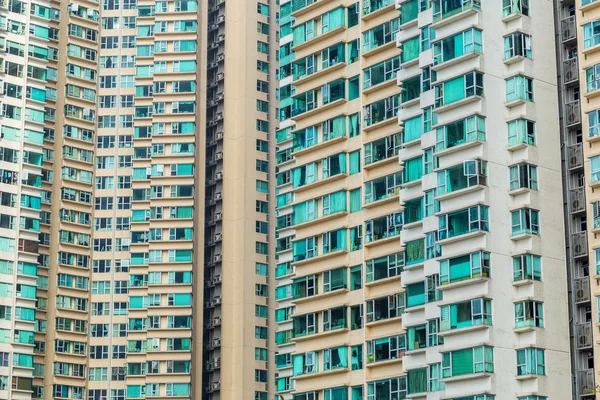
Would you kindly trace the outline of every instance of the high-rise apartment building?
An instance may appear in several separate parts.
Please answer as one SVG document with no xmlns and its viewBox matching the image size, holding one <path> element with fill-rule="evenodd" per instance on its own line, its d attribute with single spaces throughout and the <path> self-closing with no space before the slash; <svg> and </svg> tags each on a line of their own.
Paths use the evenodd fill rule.
<svg viewBox="0 0 600 400">
<path fill-rule="evenodd" d="M 269 341 L 269 282 L 268 265 L 274 264 L 274 240 L 269 215 L 275 213 L 274 189 L 268 186 L 275 169 L 270 138 L 274 134 L 277 25 L 277 6 L 273 0 L 248 2 L 179 0 L 169 1 L 127 0 L 22 1 L 10 0 L 0 2 L 0 82 L 2 86 L 0 132 L 0 399 L 63 399 L 118 400 L 144 398 L 266 399 L 274 390 L 266 376 L 276 348 Z"/>
<path fill-rule="evenodd" d="M 561 150 L 553 1 L 386 0 L 352 3 L 303 1 L 281 2 L 280 81 L 280 129 L 277 135 L 278 190 L 276 291 L 277 393 L 281 399 L 306 400 L 385 400 L 411 398 L 467 400 L 515 399 L 520 400 L 569 399 L 572 395 L 567 278 L 564 239 Z"/>
</svg>

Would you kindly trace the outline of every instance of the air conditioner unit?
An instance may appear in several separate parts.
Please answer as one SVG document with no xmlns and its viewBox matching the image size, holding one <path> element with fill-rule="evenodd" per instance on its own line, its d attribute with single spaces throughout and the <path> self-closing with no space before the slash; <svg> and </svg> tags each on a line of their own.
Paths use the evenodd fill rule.
<svg viewBox="0 0 600 400">
<path fill-rule="evenodd" d="M 213 256 L 214 263 L 215 262 L 220 262 L 222 259 L 222 254 L 220 253 L 218 253 Z"/>
<path fill-rule="evenodd" d="M 217 241 L 221 241 L 222 239 L 222 233 L 218 233 L 214 235 L 214 239 L 215 243 Z"/>
<path fill-rule="evenodd" d="M 214 214 L 214 220 L 216 221 L 220 221 L 222 218 L 222 212 L 218 212 Z"/>
<path fill-rule="evenodd" d="M 223 157 L 223 152 L 221 151 L 216 153 L 215 154 L 215 159 L 218 160 L 222 159 Z"/>
<path fill-rule="evenodd" d="M 121 266 L 124 267 L 129 267 L 130 265 L 130 260 L 121 260 Z"/>
<path fill-rule="evenodd" d="M 220 389 L 220 382 L 212 382 L 210 385 L 210 390 L 211 390 L 215 391 Z"/>
<path fill-rule="evenodd" d="M 567 116 L 567 122 L 570 124 L 575 123 L 577 120 L 577 115 L 574 113 L 569 113 Z"/>
<path fill-rule="evenodd" d="M 570 81 L 574 79 L 575 79 L 575 75 L 573 71 L 572 70 L 568 70 L 565 74 L 565 81 L 569 82 Z"/>
<path fill-rule="evenodd" d="M 225 21 L 225 16 L 223 15 L 219 15 L 216 20 L 218 22 L 216 23 L 221 23 Z"/>
<path fill-rule="evenodd" d="M 212 301 L 212 303 L 213 305 L 217 305 L 221 304 L 221 296 L 215 296 Z"/>
<path fill-rule="evenodd" d="M 216 74 L 216 78 L 217 80 L 221 80 L 224 79 L 224 72 L 220 72 Z"/>
<path fill-rule="evenodd" d="M 71 12 L 78 12 L 79 8 L 79 5 L 77 4 L 71 4 Z"/>
<path fill-rule="evenodd" d="M 223 178 L 223 172 L 221 171 L 217 172 L 216 171 L 215 178 L 217 180 L 219 180 Z"/>
<path fill-rule="evenodd" d="M 571 206 L 572 208 L 572 210 L 576 210 L 580 209 L 580 203 L 579 199 L 574 199 Z"/>
<path fill-rule="evenodd" d="M 566 28 L 563 32 L 563 40 L 567 39 L 573 36 L 570 28 Z"/>
<path fill-rule="evenodd" d="M 577 244 L 574 246 L 574 250 L 575 254 L 581 254 L 582 252 L 582 246 L 581 244 Z M 583 290 L 581 289 L 580 288 L 577 293 L 579 293 L 579 290 Z"/>
<path fill-rule="evenodd" d="M 219 347 L 221 345 L 221 341 L 220 338 L 214 338 L 213 340 L 212 338 L 212 343 L 213 347 Z"/>
<path fill-rule="evenodd" d="M 572 168 L 577 167 L 579 163 L 578 162 L 578 157 L 574 156 L 572 156 L 569 160 L 570 168 Z"/>
<path fill-rule="evenodd" d="M 222 276 L 220 275 L 215 275 L 212 280 L 212 283 L 215 284 L 221 283 L 222 279 Z"/>
</svg>

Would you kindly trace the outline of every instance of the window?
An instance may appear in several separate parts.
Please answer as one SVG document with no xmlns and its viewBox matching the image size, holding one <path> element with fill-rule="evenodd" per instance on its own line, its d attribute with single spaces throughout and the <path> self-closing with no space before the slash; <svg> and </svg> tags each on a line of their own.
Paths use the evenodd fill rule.
<svg viewBox="0 0 600 400">
<path fill-rule="evenodd" d="M 474 299 L 453 304 L 441 306 L 440 319 L 440 331 L 442 332 L 469 327 L 483 325 L 492 325 L 492 305 L 491 300 L 483 299 Z"/>
<path fill-rule="evenodd" d="M 440 261 L 440 284 L 443 285 L 455 282 L 482 277 L 490 277 L 490 254 L 483 252 L 478 252 L 443 260 Z"/>
<path fill-rule="evenodd" d="M 468 30 L 443 39 L 433 43 L 433 47 L 434 65 L 438 65 L 450 60 L 461 57 L 470 53 L 483 53 L 482 31 L 475 29 L 470 29 Z"/>
<path fill-rule="evenodd" d="M 585 70 L 586 80 L 586 91 L 591 92 L 600 89 L 600 64 L 598 64 L 588 68 Z"/>
<path fill-rule="evenodd" d="M 489 231 L 488 214 L 488 206 L 475 206 L 466 209 L 439 216 L 439 225 L 438 236 L 439 240 L 454 237 L 476 231 Z"/>
<path fill-rule="evenodd" d="M 533 79 L 520 75 L 518 75 L 513 77 L 506 80 L 506 102 L 510 103 L 517 100 L 534 101 L 533 86 Z"/>
<path fill-rule="evenodd" d="M 504 37 L 504 59 L 506 60 L 515 57 L 522 56 L 520 57 L 532 58 L 531 40 L 531 36 L 527 34 L 520 32 L 515 32 Z"/>
<path fill-rule="evenodd" d="M 474 96 L 484 96 L 483 79 L 483 74 L 479 72 L 472 72 L 462 76 L 443 82 L 434 86 L 435 92 L 435 101 L 434 108 L 438 108 Z"/>
<path fill-rule="evenodd" d="M 404 312 L 405 304 L 405 299 L 404 294 L 395 294 L 392 295 L 366 301 L 366 321 L 367 323 L 401 316 Z"/>
<path fill-rule="evenodd" d="M 541 257 L 536 255 L 530 254 L 522 254 L 524 255 L 513 256 L 513 275 L 514 281 L 529 280 L 536 280 L 541 281 L 542 277 Z"/>
<path fill-rule="evenodd" d="M 528 16 L 530 8 L 529 7 L 529 0 L 503 0 L 503 16 L 508 16 L 514 14 L 520 14 Z M 585 5 L 585 0 L 583 2 Z"/>
<path fill-rule="evenodd" d="M 449 378 L 453 377 L 486 372 L 490 373 L 494 373 L 493 351 L 493 347 L 481 346 L 479 347 L 471 348 L 442 353 L 442 378 Z"/>
<path fill-rule="evenodd" d="M 523 119 L 519 119 L 508 122 L 508 146 L 515 146 L 522 143 L 530 145 L 536 145 L 535 122 Z"/>
<path fill-rule="evenodd" d="M 539 226 L 539 211 L 527 208 L 522 208 L 511 212 L 512 228 L 512 236 L 524 234 L 540 235 Z"/>
<path fill-rule="evenodd" d="M 527 348 L 525 349 L 517 350 L 516 354 L 517 358 L 517 376 L 532 375 L 545 375 L 545 355 L 543 349 L 533 348 Z"/>
<path fill-rule="evenodd" d="M 543 313 L 543 303 L 534 301 L 523 301 L 514 304 L 515 312 L 515 329 L 530 327 L 544 328 Z"/>
<path fill-rule="evenodd" d="M 407 395 L 407 376 L 402 376 L 400 377 L 391 378 L 375 381 L 367 382 L 367 396 L 366 400 L 388 400 L 405 399 Z"/>
<path fill-rule="evenodd" d="M 583 29 L 584 49 L 587 49 L 596 45 L 600 43 L 600 20 L 597 20 L 584 25 Z"/>
<path fill-rule="evenodd" d="M 523 188 L 534 190 L 538 190 L 537 173 L 537 167 L 533 165 L 525 163 L 521 163 L 510 167 L 510 189 L 511 191 Z"/>
</svg>

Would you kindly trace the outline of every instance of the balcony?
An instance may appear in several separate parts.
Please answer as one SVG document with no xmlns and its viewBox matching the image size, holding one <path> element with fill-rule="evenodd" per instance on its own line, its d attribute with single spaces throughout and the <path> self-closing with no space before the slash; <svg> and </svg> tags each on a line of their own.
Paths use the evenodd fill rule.
<svg viewBox="0 0 600 400">
<path fill-rule="evenodd" d="M 577 303 L 590 302 L 590 292 L 589 277 L 583 277 L 575 279 L 575 302 Z"/>
<path fill-rule="evenodd" d="M 572 58 L 563 62 L 563 83 L 566 84 L 574 83 L 578 82 L 578 72 L 579 74 L 577 58 Z"/>
<path fill-rule="evenodd" d="M 582 147 L 583 147 L 581 143 L 576 143 L 578 144 L 571 145 L 567 147 L 567 151 L 568 165 L 569 169 L 574 169 L 583 167 L 583 152 Z"/>
<path fill-rule="evenodd" d="M 565 111 L 566 125 L 570 127 L 579 124 L 581 121 L 580 104 L 578 100 L 574 100 L 565 104 Z"/>
<path fill-rule="evenodd" d="M 577 372 L 577 391 L 580 396 L 591 395 L 595 398 L 595 391 L 596 393 L 594 378 L 594 369 L 590 369 Z"/>
<path fill-rule="evenodd" d="M 585 192 L 584 187 L 579 187 L 574 189 L 570 189 L 570 201 L 571 213 L 573 214 L 581 212 L 585 212 Z M 600 225 L 595 218 L 594 223 L 594 228 L 600 227 Z"/>
<path fill-rule="evenodd" d="M 577 349 L 586 349 L 591 348 L 593 344 L 592 335 L 592 326 L 590 321 L 585 323 L 577 324 L 576 327 L 576 343 Z"/>
<path fill-rule="evenodd" d="M 587 234 L 584 230 L 583 232 L 579 232 L 571 234 L 571 241 L 572 251 L 573 257 L 583 257 L 588 255 Z"/>
<path fill-rule="evenodd" d="M 438 237 L 440 241 L 468 234 L 469 233 L 478 231 L 483 232 L 489 231 L 488 214 L 488 207 L 484 206 L 476 206 L 439 216 L 439 226 Z"/>
<path fill-rule="evenodd" d="M 570 17 L 566 18 L 561 21 L 561 29 L 562 43 L 566 43 L 576 39 L 577 31 L 575 16 Z"/>
<path fill-rule="evenodd" d="M 402 227 L 403 213 L 395 213 L 393 214 L 387 215 L 367 221 L 366 222 L 366 229 L 365 244 L 367 244 L 381 240 L 394 237 L 400 234 Z"/>
</svg>

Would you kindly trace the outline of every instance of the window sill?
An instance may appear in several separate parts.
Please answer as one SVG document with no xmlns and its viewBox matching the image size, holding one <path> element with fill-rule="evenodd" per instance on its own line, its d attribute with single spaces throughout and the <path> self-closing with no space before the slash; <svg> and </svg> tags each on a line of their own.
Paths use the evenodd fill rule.
<svg viewBox="0 0 600 400">
<path fill-rule="evenodd" d="M 509 108 L 513 108 L 524 104 L 528 103 L 528 100 L 520 98 L 507 102 L 505 102 L 505 107 Z"/>
<path fill-rule="evenodd" d="M 413 99 L 405 101 L 406 102 L 401 102 L 401 106 L 402 108 L 406 108 L 410 107 L 414 105 L 419 105 L 420 103 L 420 96 Z"/>
<path fill-rule="evenodd" d="M 523 233 L 516 235 L 510 237 L 511 241 L 515 242 L 528 239 L 535 237 L 539 237 L 539 235 L 537 235 L 530 233 Z"/>
<path fill-rule="evenodd" d="M 421 304 L 419 305 L 408 307 L 405 308 L 405 313 L 411 313 L 415 312 L 424 311 L 425 307 L 425 304 Z"/>
<path fill-rule="evenodd" d="M 373 169 L 386 164 L 394 162 L 398 163 L 398 155 L 395 155 L 369 164 L 363 165 L 363 169 L 366 170 Z"/>
<path fill-rule="evenodd" d="M 365 327 L 369 328 L 381 325 L 390 324 L 392 323 L 401 321 L 402 317 L 403 316 L 399 316 L 397 317 L 389 318 L 365 323 Z"/>
<path fill-rule="evenodd" d="M 421 144 L 421 137 L 418 137 L 418 138 L 410 140 L 411 141 L 403 142 L 401 143 L 402 149 L 404 149 L 412 147 Z"/>
<path fill-rule="evenodd" d="M 504 60 L 503 62 L 505 65 L 509 65 L 517 63 L 525 60 L 529 58 L 519 55 L 515 56 L 513 56 L 509 58 Z"/>
<path fill-rule="evenodd" d="M 423 268 L 424 266 L 424 262 L 422 261 L 420 262 L 404 266 L 404 271 L 412 271 Z"/>
<path fill-rule="evenodd" d="M 292 120 L 297 121 L 304 119 L 324 111 L 337 106 L 346 102 L 347 101 L 344 97 L 340 99 L 336 100 L 327 104 L 320 104 L 311 110 L 305 112 L 291 117 Z"/>
<path fill-rule="evenodd" d="M 348 211 L 341 211 L 322 216 L 296 225 L 290 226 L 295 229 L 299 229 L 303 228 L 317 224 L 334 219 L 341 216 L 345 216 L 348 215 Z"/>
<path fill-rule="evenodd" d="M 467 17 L 471 15 L 478 14 L 479 10 L 475 8 L 469 8 L 454 15 L 438 20 L 436 22 L 435 18 L 431 27 L 436 30 L 442 27 L 450 24 L 454 22 Z"/>
<path fill-rule="evenodd" d="M 461 196 L 470 193 L 485 189 L 487 187 L 483 185 L 475 185 L 473 186 L 461 189 L 456 191 L 443 194 L 435 197 L 436 200 L 441 201 Z"/>
<path fill-rule="evenodd" d="M 327 38 L 335 36 L 342 31 L 346 30 L 346 26 L 341 26 L 321 34 L 315 37 L 297 45 L 292 47 L 292 51 L 296 53 L 300 50 L 313 45 Z M 320 4 L 320 2 L 316 2 Z"/>
<path fill-rule="evenodd" d="M 467 105 L 471 103 L 479 101 L 483 99 L 483 97 L 478 95 L 473 95 L 454 102 L 449 104 L 443 105 L 434 109 L 435 112 L 439 114 L 445 112 L 455 109 L 464 105 Z"/>
<path fill-rule="evenodd" d="M 404 62 L 400 64 L 400 68 L 404 70 L 409 68 L 414 65 L 418 65 L 419 63 L 419 56 L 416 57 L 410 60 Z M 397 47 L 401 48 L 403 46 L 399 46 L 397 42 Z"/>
<path fill-rule="evenodd" d="M 531 145 L 525 142 L 521 142 L 507 147 L 507 150 L 510 151 L 516 151 L 522 149 L 524 149 L 531 146 L 533 147 L 533 145 Z"/>
<path fill-rule="evenodd" d="M 348 250 L 340 250 L 332 252 L 324 254 L 323 254 L 310 258 L 294 262 L 292 260 L 292 264 L 295 266 L 299 266 L 308 264 L 312 262 L 315 262 L 341 255 L 348 253 Z"/>
<path fill-rule="evenodd" d="M 446 284 L 440 285 L 439 288 L 441 290 L 451 290 L 451 289 L 463 287 L 473 285 L 484 282 L 487 282 L 490 278 L 486 276 L 482 277 L 478 277 L 465 280 L 461 281 L 453 282 Z"/>
<path fill-rule="evenodd" d="M 335 175 L 334 175 L 324 179 L 317 180 L 309 184 L 297 187 L 293 189 L 296 193 L 311 189 L 343 178 L 345 178 L 349 175 L 346 173 L 340 173 Z M 287 206 L 291 206 L 293 204 L 291 204 Z"/>
<path fill-rule="evenodd" d="M 483 144 L 486 142 L 479 140 L 475 140 L 473 141 L 467 142 L 435 152 L 434 151 L 434 155 L 440 157 L 446 155 L 452 154 L 469 148 L 478 146 Z M 436 129 L 435 127 L 432 129 Z"/>
<path fill-rule="evenodd" d="M 523 279 L 521 280 L 512 282 L 512 286 L 517 287 L 523 286 L 535 284 L 536 280 L 530 279 Z"/>
<path fill-rule="evenodd" d="M 363 21 L 367 21 L 368 20 L 376 17 L 394 9 L 395 9 L 395 2 L 393 2 L 383 7 L 368 14 L 360 16 Z"/>
<path fill-rule="evenodd" d="M 399 194 L 395 194 L 392 196 L 377 200 L 367 204 L 363 204 L 363 208 L 367 209 L 376 207 L 380 205 L 388 203 L 394 201 L 398 201 L 399 203 Z"/>
<path fill-rule="evenodd" d="M 340 136 L 332 139 L 315 144 L 315 145 L 298 150 L 291 153 L 292 156 L 295 157 L 309 153 L 321 148 L 338 143 L 344 141 L 348 139 L 348 137 L 344 135 L 345 136 Z M 281 166 L 282 164 L 278 165 Z"/>
<path fill-rule="evenodd" d="M 319 7 L 325 3 L 322 1 L 315 1 L 315 2 L 307 6 L 295 11 L 291 13 L 291 16 L 296 17 L 305 14 L 314 9 Z"/>
<path fill-rule="evenodd" d="M 349 332 L 349 328 L 339 328 L 341 329 L 337 329 L 318 333 L 315 334 L 307 335 L 295 338 L 291 338 L 291 342 L 299 342 L 311 340 L 333 335 L 340 333 L 344 333 Z"/>
<path fill-rule="evenodd" d="M 307 75 L 294 81 L 293 80 L 293 85 L 298 86 L 319 77 L 324 75 L 332 71 L 336 71 L 337 70 L 342 69 L 347 65 L 346 62 L 339 62 L 335 64 L 323 69 L 317 71 L 309 75 Z"/>
<path fill-rule="evenodd" d="M 365 282 L 364 285 L 366 287 L 373 287 L 386 284 L 387 283 L 393 282 L 400 281 L 400 275 L 396 275 L 398 276 L 394 276 L 380 279 L 368 282 Z"/>
<path fill-rule="evenodd" d="M 380 46 L 367 51 L 367 52 L 362 53 L 362 57 L 367 58 L 391 48 L 396 47 L 396 42 L 395 40 L 391 40 L 391 41 Z"/>
<path fill-rule="evenodd" d="M 452 377 L 448 378 L 440 379 L 440 382 L 447 383 L 454 382 L 458 382 L 476 379 L 491 377 L 492 373 L 487 372 L 483 372 L 481 373 L 477 373 Z"/>
<path fill-rule="evenodd" d="M 515 377 L 516 380 L 520 381 L 537 379 L 539 377 L 543 375 L 525 374 L 527 375 L 520 375 Z"/>
<path fill-rule="evenodd" d="M 394 241 L 396 241 L 400 242 L 400 234 L 396 234 L 396 235 L 389 236 L 384 238 L 374 240 L 370 242 L 363 245 L 363 247 L 368 248 L 387 243 Z"/>
<path fill-rule="evenodd" d="M 309 296 L 297 299 L 292 300 L 292 303 L 297 304 L 307 303 L 308 302 L 320 300 L 325 298 L 332 297 L 341 293 L 345 293 L 349 292 L 349 288 L 343 288 L 341 289 L 336 289 L 336 290 L 318 294 L 317 295 Z"/>
<path fill-rule="evenodd" d="M 583 6 L 582 6 L 578 9 L 583 13 L 587 12 L 598 7 L 600 7 L 600 2 L 596 1 L 595 1 Z"/>
<path fill-rule="evenodd" d="M 409 223 L 404 224 L 402 230 L 408 230 L 410 229 L 419 227 L 423 225 L 423 219 Z"/>
<path fill-rule="evenodd" d="M 518 334 L 523 333 L 536 331 L 535 330 L 538 328 L 530 326 L 525 326 L 527 327 L 518 328 L 514 328 L 513 331 Z"/>
<path fill-rule="evenodd" d="M 411 350 L 407 350 L 405 354 L 406 354 L 406 356 L 418 355 L 421 354 L 426 353 L 427 346 L 422 348 L 420 348 Z"/>
<path fill-rule="evenodd" d="M 403 183 L 402 184 L 402 188 L 408 188 L 420 185 L 422 181 L 422 179 L 420 178 L 415 180 Z"/>
<path fill-rule="evenodd" d="M 600 51 L 600 44 L 598 44 L 586 49 L 582 49 L 581 52 L 583 55 L 587 55 L 586 56 L 597 52 Z"/>
<path fill-rule="evenodd" d="M 442 331 L 437 334 L 444 337 L 448 336 L 461 335 L 459 334 L 474 332 L 478 331 L 485 330 L 491 326 L 483 324 L 481 325 L 470 326 L 468 327 L 455 329 L 446 331 Z"/>
<path fill-rule="evenodd" d="M 393 86 L 397 85 L 397 80 L 394 78 L 387 80 L 379 83 L 375 85 L 363 89 L 362 92 L 364 94 L 369 94 L 373 92 L 376 92 L 380 90 L 389 86 Z"/>
<path fill-rule="evenodd" d="M 533 190 L 529 188 L 523 187 L 524 188 L 519 188 L 509 191 L 509 195 L 514 196 L 515 196 L 526 193 L 532 192 Z"/>
<path fill-rule="evenodd" d="M 523 17 L 523 14 L 521 14 L 516 12 L 503 17 L 502 20 L 505 24 L 506 23 L 516 20 Z"/>
<path fill-rule="evenodd" d="M 324 371 L 320 371 L 308 374 L 301 375 L 297 376 L 292 376 L 291 378 L 295 380 L 303 380 L 312 378 L 316 378 L 326 376 L 350 372 L 350 369 L 346 367 L 347 368 L 338 368 L 330 370 Z"/>
<path fill-rule="evenodd" d="M 464 240 L 467 240 L 475 237 L 482 236 L 486 235 L 488 233 L 486 231 L 478 230 L 479 231 L 475 231 L 464 234 L 459 235 L 449 238 L 444 239 L 437 242 L 437 244 L 442 245 L 442 246 L 448 244 L 453 243 Z"/>
<path fill-rule="evenodd" d="M 381 366 L 385 366 L 397 364 L 402 362 L 402 357 L 398 357 L 400 358 L 386 360 L 382 361 L 374 361 L 370 363 L 366 363 L 365 366 L 367 369 L 380 367 Z"/>
<path fill-rule="evenodd" d="M 362 126 L 362 130 L 363 132 L 367 132 L 372 131 L 385 126 L 393 124 L 397 124 L 398 120 L 396 116 L 394 116 L 389 118 L 371 125 L 364 125 Z"/>
<path fill-rule="evenodd" d="M 432 66 L 432 70 L 437 72 L 446 68 L 460 63 L 467 60 L 473 59 L 478 57 L 481 53 L 473 51 L 471 52 L 463 55 L 443 62 Z"/>
</svg>

